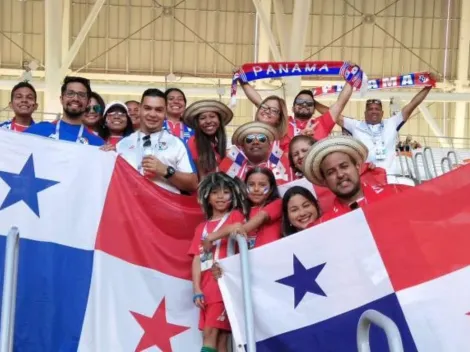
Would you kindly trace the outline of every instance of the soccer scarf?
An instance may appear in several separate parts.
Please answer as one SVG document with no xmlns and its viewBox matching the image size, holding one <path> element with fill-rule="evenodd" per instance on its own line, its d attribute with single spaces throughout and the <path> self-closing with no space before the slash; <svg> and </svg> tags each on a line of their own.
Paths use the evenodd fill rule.
<svg viewBox="0 0 470 352">
<path fill-rule="evenodd" d="M 436 83 L 434 79 L 431 76 L 429 72 L 418 72 L 416 73 L 410 73 L 405 75 L 381 78 L 368 80 L 368 90 L 375 90 L 395 88 L 422 87 L 430 86 L 435 87 Z M 342 90 L 344 85 L 326 85 L 322 87 L 316 87 L 312 89 L 314 96 L 320 96 L 338 93 Z"/>
<path fill-rule="evenodd" d="M 330 76 L 339 75 L 343 76 L 345 80 L 355 88 L 362 88 L 362 81 L 367 79 L 360 67 L 343 61 L 300 61 L 298 62 L 278 62 L 252 63 L 244 64 L 238 71 L 234 73 L 232 80 L 231 93 L 231 106 L 234 106 L 236 101 L 237 81 L 240 80 L 245 83 L 261 79 L 294 76 Z M 368 88 L 364 84 L 362 91 Z"/>
</svg>

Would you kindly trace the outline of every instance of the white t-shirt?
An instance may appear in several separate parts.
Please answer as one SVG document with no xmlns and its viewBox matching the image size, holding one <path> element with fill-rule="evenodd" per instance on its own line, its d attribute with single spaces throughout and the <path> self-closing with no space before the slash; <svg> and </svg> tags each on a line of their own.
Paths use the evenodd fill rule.
<svg viewBox="0 0 470 352">
<path fill-rule="evenodd" d="M 373 163 L 378 167 L 384 168 L 387 172 L 387 174 L 400 174 L 401 172 L 397 155 L 396 154 L 396 144 L 398 136 L 398 127 L 404 122 L 403 117 L 401 112 L 387 119 L 382 120 L 382 123 L 374 125 L 369 125 L 364 121 L 360 121 L 350 118 L 344 117 L 344 127 L 356 138 L 363 142 L 369 150 L 369 153 L 367 161 Z M 382 150 L 385 155 L 377 158 L 377 153 L 381 153 Z"/>
<path fill-rule="evenodd" d="M 162 131 L 151 134 L 151 143 L 153 151 L 153 155 L 161 161 L 165 165 L 173 167 L 176 171 L 188 173 L 195 173 L 195 167 L 188 150 L 184 143 L 178 138 L 172 135 L 163 129 Z M 138 131 L 133 133 L 119 142 L 116 147 L 117 153 L 122 156 L 125 160 L 137 170 L 139 170 L 143 154 L 143 142 L 142 138 L 146 135 Z M 153 182 L 157 185 L 174 193 L 179 193 L 181 192 L 168 181 L 159 179 Z"/>
</svg>

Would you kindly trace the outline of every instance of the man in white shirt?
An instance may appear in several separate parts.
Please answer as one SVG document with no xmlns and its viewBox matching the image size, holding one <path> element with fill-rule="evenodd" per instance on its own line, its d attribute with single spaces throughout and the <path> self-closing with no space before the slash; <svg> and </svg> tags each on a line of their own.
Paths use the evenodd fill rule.
<svg viewBox="0 0 470 352">
<path fill-rule="evenodd" d="M 136 169 L 159 186 L 175 193 L 192 192 L 197 189 L 198 181 L 193 162 L 185 145 L 180 139 L 170 134 L 162 128 L 166 113 L 165 108 L 166 104 L 164 93 L 157 89 L 148 89 L 143 94 L 140 109 L 140 130 L 121 140 L 116 147 L 117 152 Z"/>
<path fill-rule="evenodd" d="M 358 139 L 365 144 L 370 152 L 367 161 L 373 163 L 378 167 L 384 168 L 387 171 L 389 182 L 393 184 L 394 176 L 401 173 L 398 159 L 395 148 L 399 130 L 402 126 L 409 118 L 418 105 L 425 99 L 432 87 L 431 86 L 423 88 L 399 113 L 387 119 L 383 119 L 384 112 L 382 108 L 382 102 L 377 99 L 370 99 L 366 101 L 365 121 L 359 121 L 351 118 L 341 117 L 337 122 L 340 126 L 350 132 L 352 136 Z"/>
</svg>

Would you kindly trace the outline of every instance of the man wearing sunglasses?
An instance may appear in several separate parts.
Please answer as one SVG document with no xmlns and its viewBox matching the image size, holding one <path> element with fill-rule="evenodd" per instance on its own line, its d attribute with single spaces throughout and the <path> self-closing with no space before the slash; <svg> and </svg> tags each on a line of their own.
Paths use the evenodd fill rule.
<svg viewBox="0 0 470 352">
<path fill-rule="evenodd" d="M 232 137 L 232 146 L 226 156 L 219 165 L 219 169 L 232 177 L 237 176 L 243 180 L 248 170 L 257 167 L 264 167 L 272 170 L 278 184 L 282 184 L 291 181 L 291 177 L 287 155 L 280 150 L 276 151 L 272 151 L 272 143 L 278 138 L 277 131 L 273 126 L 260 122 L 251 122 L 242 125 L 235 131 Z"/>
<path fill-rule="evenodd" d="M 171 134 L 163 128 L 166 112 L 166 103 L 164 93 L 158 89 L 146 89 L 142 96 L 140 112 L 140 130 L 122 139 L 116 146 L 116 150 L 123 158 L 143 175 L 151 180 L 157 185 L 173 193 L 192 192 L 196 190 L 198 185 L 198 180 L 195 166 L 183 141 Z"/>
<path fill-rule="evenodd" d="M 353 137 L 358 139 L 367 146 L 369 152 L 367 161 L 386 170 L 389 183 L 396 183 L 396 176 L 401 172 L 395 148 L 399 130 L 410 117 L 415 109 L 422 103 L 432 88 L 433 87 L 429 86 L 424 88 L 414 96 L 412 100 L 402 108 L 400 112 L 387 119 L 383 119 L 384 113 L 382 106 L 382 102 L 378 99 L 371 99 L 367 100 L 364 114 L 365 121 L 359 121 L 351 118 L 341 117 L 337 120 L 337 124 L 349 131 Z"/>
<path fill-rule="evenodd" d="M 87 110 L 91 94 L 91 89 L 89 80 L 81 77 L 66 77 L 61 88 L 61 95 L 60 99 L 63 107 L 62 119 L 52 122 L 40 122 L 28 128 L 25 132 L 52 138 L 58 140 L 63 140 L 83 144 L 87 144 L 97 146 L 101 146 L 105 143 L 101 138 L 90 132 L 82 123 L 82 119 Z"/>
</svg>

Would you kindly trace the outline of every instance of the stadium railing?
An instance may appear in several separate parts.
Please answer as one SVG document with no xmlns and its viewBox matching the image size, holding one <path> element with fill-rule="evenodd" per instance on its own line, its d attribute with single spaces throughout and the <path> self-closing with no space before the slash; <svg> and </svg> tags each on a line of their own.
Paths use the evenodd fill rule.
<svg viewBox="0 0 470 352">
<path fill-rule="evenodd" d="M 357 328 L 357 346 L 358 352 L 371 352 L 369 334 L 371 325 L 376 325 L 385 331 L 390 352 L 403 352 L 404 350 L 400 332 L 396 324 L 389 318 L 385 315 L 375 310 L 367 310 L 360 317 Z"/>
</svg>

